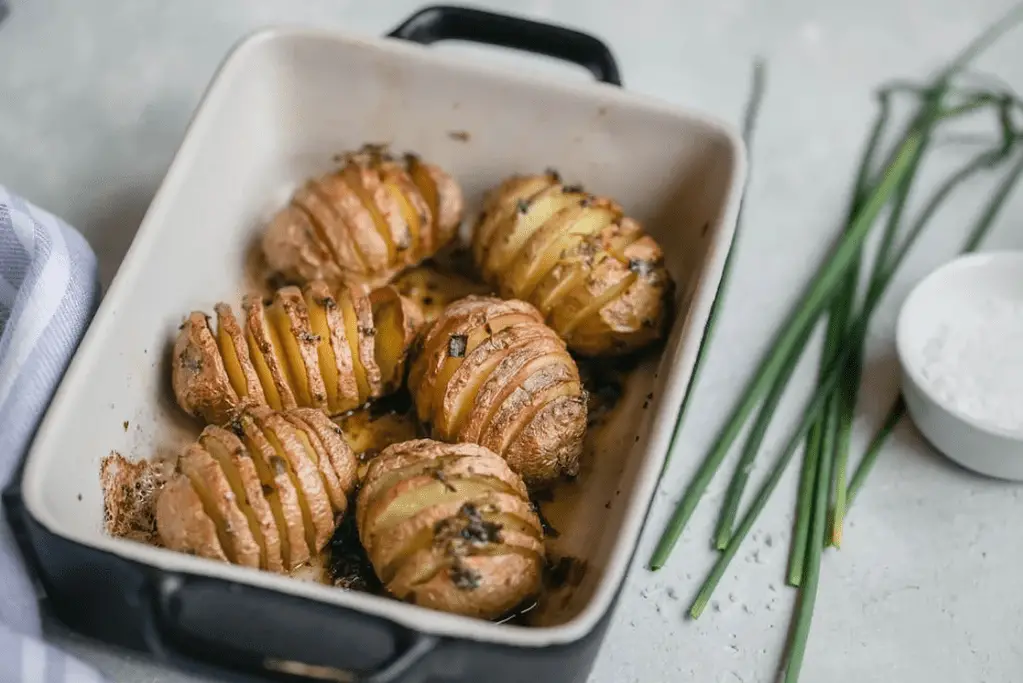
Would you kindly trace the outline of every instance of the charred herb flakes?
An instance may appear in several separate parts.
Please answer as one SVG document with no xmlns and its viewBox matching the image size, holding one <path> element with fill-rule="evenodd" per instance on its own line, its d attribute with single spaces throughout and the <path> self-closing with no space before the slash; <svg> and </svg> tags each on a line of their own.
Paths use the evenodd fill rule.
<svg viewBox="0 0 1023 683">
<path fill-rule="evenodd" d="M 449 571 L 450 578 L 455 587 L 459 589 L 468 591 L 477 589 L 481 584 L 482 578 L 479 572 L 474 569 L 466 566 L 460 562 L 456 562 Z"/>
<path fill-rule="evenodd" d="M 466 351 L 468 338 L 467 335 L 461 334 L 452 334 L 449 336 L 448 351 L 448 356 L 455 358 L 460 358 L 464 357 Z"/>
</svg>

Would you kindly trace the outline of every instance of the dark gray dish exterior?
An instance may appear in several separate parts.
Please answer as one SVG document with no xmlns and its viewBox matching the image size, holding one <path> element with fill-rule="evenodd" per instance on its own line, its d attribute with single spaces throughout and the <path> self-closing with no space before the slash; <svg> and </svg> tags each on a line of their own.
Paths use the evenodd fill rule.
<svg viewBox="0 0 1023 683">
<path fill-rule="evenodd" d="M 520 647 L 455 638 L 432 636 L 362 612 L 221 579 L 162 570 L 63 538 L 36 522 L 22 502 L 19 479 L 4 495 L 4 506 L 27 561 L 42 583 L 54 615 L 76 631 L 108 643 L 151 654 L 164 663 L 224 681 L 283 681 L 348 680 L 360 683 L 582 683 L 587 679 L 617 603 L 620 583 L 614 600 L 591 631 L 572 643 L 547 647 Z M 447 39 L 468 40 L 547 55 L 580 64 L 605 83 L 621 85 L 618 67 L 608 47 L 598 38 L 566 28 L 461 7 L 435 6 L 420 10 L 388 35 L 426 45 Z M 282 674 L 282 661 L 332 669 Z M 632 539 L 632 554 L 639 539 Z"/>
</svg>

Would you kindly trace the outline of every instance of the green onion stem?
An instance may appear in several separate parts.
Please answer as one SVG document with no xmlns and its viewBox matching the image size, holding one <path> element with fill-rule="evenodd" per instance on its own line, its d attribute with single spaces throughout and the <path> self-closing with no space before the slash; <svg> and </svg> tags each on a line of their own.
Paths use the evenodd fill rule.
<svg viewBox="0 0 1023 683">
<path fill-rule="evenodd" d="M 665 468 L 671 460 L 687 409 L 690 397 L 695 389 L 706 352 L 714 333 L 721 306 L 725 296 L 739 236 L 745 198 L 740 205 L 731 246 L 725 260 L 718 288 L 713 301 L 699 346 L 691 377 L 677 418 L 665 463 Z M 754 62 L 750 96 L 745 110 L 742 136 L 750 158 L 755 130 L 766 87 L 766 67 L 762 59 Z M 747 172 L 747 188 L 751 173 Z"/>
<path fill-rule="evenodd" d="M 697 618 L 702 614 L 725 571 L 783 476 L 784 472 L 807 433 L 823 411 L 831 392 L 839 381 L 846 354 L 842 353 L 836 360 L 820 383 L 806 406 L 802 419 L 788 440 L 775 462 L 770 474 L 757 493 L 749 509 L 742 518 L 726 548 L 721 552 L 690 607 L 689 613 L 692 618 Z"/>
<path fill-rule="evenodd" d="M 753 466 L 753 462 L 762 444 L 771 420 L 788 384 L 793 371 L 803 353 L 809 334 L 805 334 L 799 344 L 794 347 L 762 405 L 748 436 L 732 476 L 721 511 L 715 535 L 715 546 L 719 551 L 727 547 L 743 492 Z"/>
<path fill-rule="evenodd" d="M 853 263 L 876 218 L 895 190 L 902 182 L 923 138 L 917 131 L 907 137 L 878 185 L 871 193 L 853 224 L 839 242 L 831 257 L 821 266 L 809 289 L 784 325 L 771 350 L 762 361 L 746 389 L 743 398 L 733 411 L 711 451 L 700 465 L 659 542 L 650 564 L 656 570 L 663 566 L 711 480 L 751 412 L 770 388 L 783 366 L 786 358 L 805 333 L 820 317 L 836 287 Z"/>
<path fill-rule="evenodd" d="M 900 395 L 891 407 L 885 419 L 873 438 L 851 479 L 847 493 L 848 505 L 852 504 L 862 487 L 878 456 L 885 442 L 905 413 L 905 404 Z"/>
<path fill-rule="evenodd" d="M 806 560 L 793 626 L 791 639 L 786 658 L 784 683 L 797 683 L 812 620 L 820 575 L 821 556 L 827 530 L 828 506 L 829 494 L 832 484 L 832 463 L 835 451 L 832 444 L 828 443 L 829 436 L 834 434 L 834 428 L 825 428 L 825 438 L 818 466 L 813 505 L 811 528 L 808 540 Z M 832 402 L 833 409 L 827 412 L 827 422 L 833 422 L 837 417 L 837 406 Z"/>
</svg>

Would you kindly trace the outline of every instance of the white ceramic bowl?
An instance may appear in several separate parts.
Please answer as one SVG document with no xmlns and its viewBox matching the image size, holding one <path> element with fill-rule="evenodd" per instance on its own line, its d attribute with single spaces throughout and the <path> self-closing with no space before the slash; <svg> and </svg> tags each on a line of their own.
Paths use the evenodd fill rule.
<svg viewBox="0 0 1023 683">
<path fill-rule="evenodd" d="M 982 303 L 994 299 L 1023 304 L 1023 252 L 997 252 L 968 255 L 957 259 L 939 268 L 920 282 L 905 301 L 898 320 L 896 336 L 897 350 L 901 364 L 903 392 L 910 415 L 924 436 L 940 451 L 963 466 L 983 474 L 1004 479 L 1023 480 L 1023 431 L 993 423 L 949 398 L 948 391 L 938 390 L 936 378 L 928 375 L 928 345 L 941 332 L 941 328 L 975 324 Z M 1023 364 L 1023 339 L 1005 339 L 1001 342 L 1017 350 Z M 1014 399 L 1023 408 L 1023 385 Z"/>
</svg>

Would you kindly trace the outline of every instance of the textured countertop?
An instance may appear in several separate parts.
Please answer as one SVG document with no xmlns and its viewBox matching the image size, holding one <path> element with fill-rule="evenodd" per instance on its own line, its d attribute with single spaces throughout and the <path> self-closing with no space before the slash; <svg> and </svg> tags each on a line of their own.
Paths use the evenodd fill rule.
<svg viewBox="0 0 1023 683">
<path fill-rule="evenodd" d="M 922 77 L 1010 5 L 1009 0 L 866 0 L 850 3 L 797 0 L 682 3 L 665 0 L 526 0 L 518 11 L 592 32 L 607 40 L 618 58 L 627 88 L 738 120 L 748 92 L 750 65 L 757 54 L 769 60 L 769 85 L 756 140 L 746 218 L 728 301 L 678 451 L 662 483 L 622 600 L 592 676 L 593 683 L 734 682 L 772 681 L 785 636 L 794 594 L 782 585 L 796 479 L 792 470 L 739 555 L 706 615 L 697 622 L 684 621 L 681 613 L 712 559 L 707 541 L 725 481 L 716 481 L 667 569 L 652 575 L 644 565 L 682 487 L 776 327 L 822 256 L 845 210 L 847 188 L 873 112 L 873 88 L 893 76 Z M 380 35 L 422 4 L 414 0 L 392 2 L 235 0 L 93 0 L 10 0 L 12 12 L 0 30 L 0 181 L 79 227 L 99 253 L 104 283 L 111 279 L 216 66 L 236 39 L 258 26 L 281 22 L 336 26 L 355 32 Z M 809 682 L 1011 682 L 1023 673 L 1023 543 L 1018 530 L 1023 488 L 967 474 L 936 454 L 908 424 L 900 426 L 850 516 L 842 551 L 828 552 L 802 679 Z M 873 330 L 862 416 L 856 425 L 854 453 L 859 453 L 897 386 L 891 338 L 897 306 L 913 282 L 950 255 L 981 195 L 967 188 L 957 196 L 892 288 Z M 83 640 L 52 624 L 49 636 L 81 654 L 118 682 L 182 683 L 199 680 Z M 986 56 L 978 66 L 1023 87 L 1023 30 Z M 988 247 L 1023 248 L 1023 191 L 1008 207 Z M 492 50 L 445 46 L 506 64 L 560 71 L 567 78 L 585 78 L 579 69 Z M 804 388 L 812 382 L 814 359 L 807 358 L 794 383 Z M 787 424 L 767 435 L 768 449 L 786 437 Z M 937 154 L 954 162 L 964 151 L 948 145 Z M 790 399 L 782 413 L 794 417 L 800 401 Z"/>
</svg>

